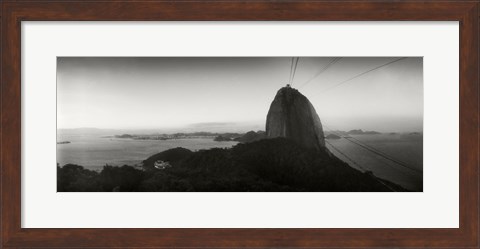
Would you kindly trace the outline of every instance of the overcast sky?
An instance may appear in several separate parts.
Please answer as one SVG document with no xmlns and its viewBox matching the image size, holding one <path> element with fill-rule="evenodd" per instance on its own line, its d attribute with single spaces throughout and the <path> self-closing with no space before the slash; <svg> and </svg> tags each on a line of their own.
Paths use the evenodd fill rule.
<svg viewBox="0 0 480 249">
<path fill-rule="evenodd" d="M 189 130 L 246 131 L 252 129 L 264 129 L 268 109 L 278 89 L 288 84 L 292 57 L 266 57 L 262 58 L 248 57 L 200 57 L 196 58 L 180 57 L 172 58 L 162 57 L 140 58 L 95 58 L 62 57 L 57 59 L 57 128 L 72 128 L 91 127 L 109 129 L 132 129 Z M 342 58 L 318 75 L 335 58 L 323 57 L 303 57 L 299 60 L 293 84 L 312 102 L 324 125 L 331 129 L 349 130 L 354 129 L 374 130 L 388 132 L 422 131 L 423 115 L 423 71 L 422 58 L 414 57 L 401 60 L 365 74 L 339 85 L 346 80 L 399 58 L 377 57 Z"/>
</svg>

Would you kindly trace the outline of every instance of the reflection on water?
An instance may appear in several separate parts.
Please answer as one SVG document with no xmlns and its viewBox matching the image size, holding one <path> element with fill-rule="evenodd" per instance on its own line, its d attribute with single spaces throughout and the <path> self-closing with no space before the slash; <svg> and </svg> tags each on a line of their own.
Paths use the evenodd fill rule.
<svg viewBox="0 0 480 249">
<path fill-rule="evenodd" d="M 350 160 L 327 144 L 330 151 L 353 167 L 363 171 L 365 170 L 372 171 L 375 176 L 394 182 L 408 189 L 418 191 L 422 191 L 423 187 L 423 174 L 406 168 L 351 142 L 344 138 L 328 140 L 331 144 L 337 148 L 350 158 Z M 423 136 L 420 134 L 379 134 L 375 135 L 349 135 L 353 138 L 393 158 L 403 162 L 408 166 L 417 170 L 423 173 Z M 359 165 L 355 165 L 351 160 L 355 161 Z"/>
<path fill-rule="evenodd" d="M 238 142 L 217 142 L 210 138 L 198 138 L 163 140 L 141 140 L 123 139 L 93 135 L 59 135 L 57 141 L 71 141 L 67 144 L 57 144 L 57 162 L 62 166 L 68 163 L 78 164 L 90 169 L 99 170 L 106 164 L 118 166 L 125 165 L 140 165 L 142 161 L 152 155 L 165 150 L 178 147 L 183 147 L 193 151 L 217 147 L 224 148 L 231 147 Z M 367 170 L 372 171 L 377 176 L 394 182 L 408 189 L 418 191 L 422 190 L 423 174 L 404 168 L 349 141 L 344 138 L 327 140 L 350 158 L 348 159 L 327 144 L 331 152 L 353 167 L 363 171 Z M 350 135 L 355 139 L 411 166 L 422 172 L 423 164 L 423 139 L 421 134 L 378 134 L 376 135 Z M 350 160 L 355 161 L 358 165 L 353 164 Z"/>
</svg>

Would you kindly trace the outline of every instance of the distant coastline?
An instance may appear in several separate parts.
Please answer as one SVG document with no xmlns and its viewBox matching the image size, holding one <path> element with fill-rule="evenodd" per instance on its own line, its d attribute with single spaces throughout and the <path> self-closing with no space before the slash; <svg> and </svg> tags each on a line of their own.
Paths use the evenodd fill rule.
<svg viewBox="0 0 480 249">
<path fill-rule="evenodd" d="M 191 133 L 184 133 L 162 134 L 125 134 L 110 136 L 105 136 L 105 138 L 117 138 L 122 139 L 145 140 L 161 140 L 180 139 L 203 138 L 214 138 L 219 136 L 230 137 L 230 138 L 235 137 L 240 137 L 244 135 L 243 133 L 223 133 L 201 132 L 193 132 Z"/>
<path fill-rule="evenodd" d="M 226 141 L 249 142 L 258 140 L 264 137 L 266 131 L 262 131 L 250 131 L 245 133 L 225 132 L 227 133 L 213 132 L 206 132 L 202 131 L 198 132 L 182 133 L 177 133 L 169 134 L 165 133 L 161 134 L 153 133 L 155 134 L 131 134 L 127 133 L 118 135 L 108 136 L 104 136 L 103 138 L 131 139 L 134 140 L 161 140 L 184 139 L 206 138 L 210 138 L 218 142 Z M 376 131 L 372 131 L 359 129 L 355 129 L 347 131 L 338 130 L 332 131 L 325 131 L 325 138 L 330 139 L 337 139 L 341 136 L 360 135 L 376 135 L 380 134 L 401 135 L 419 135 L 423 133 L 419 132 L 406 132 L 402 133 L 392 132 L 384 133 Z"/>
<path fill-rule="evenodd" d="M 226 141 L 249 142 L 258 140 L 264 137 L 265 131 L 250 131 L 245 133 L 234 133 L 230 132 L 226 133 L 202 132 L 183 133 L 163 134 L 125 134 L 109 136 L 104 136 L 104 138 L 130 139 L 135 140 L 163 140 L 184 139 L 207 138 L 213 139 L 214 141 L 221 142 Z"/>
</svg>

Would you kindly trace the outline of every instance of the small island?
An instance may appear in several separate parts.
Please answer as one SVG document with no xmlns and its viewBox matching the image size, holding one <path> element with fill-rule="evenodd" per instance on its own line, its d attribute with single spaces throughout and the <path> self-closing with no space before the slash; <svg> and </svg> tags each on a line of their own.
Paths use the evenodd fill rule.
<svg viewBox="0 0 480 249">
<path fill-rule="evenodd" d="M 351 130 L 347 132 L 350 135 L 372 135 L 381 134 L 380 132 L 374 131 L 363 131 L 362 129 L 359 129 L 355 130 Z"/>
<path fill-rule="evenodd" d="M 341 137 L 337 135 L 333 134 L 330 134 L 325 137 L 327 139 L 341 139 Z"/>
<path fill-rule="evenodd" d="M 213 139 L 213 140 L 218 142 L 227 141 L 232 141 L 232 138 L 223 136 L 221 135 L 218 136 Z"/>
</svg>

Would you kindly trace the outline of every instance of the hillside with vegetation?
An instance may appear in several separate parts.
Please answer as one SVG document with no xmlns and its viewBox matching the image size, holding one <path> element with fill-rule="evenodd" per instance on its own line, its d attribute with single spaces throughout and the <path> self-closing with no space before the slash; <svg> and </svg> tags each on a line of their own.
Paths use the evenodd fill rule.
<svg viewBox="0 0 480 249">
<path fill-rule="evenodd" d="M 62 167 L 57 167 L 57 192 L 103 192 L 118 191 L 127 192 L 131 191 L 150 192 L 160 191 L 177 192 L 191 191 L 210 192 L 262 192 L 266 191 L 273 192 L 296 191 L 331 192 L 347 191 L 352 192 L 359 191 L 363 192 L 402 191 L 407 191 L 396 184 L 378 178 L 368 172 L 362 173 L 334 156 L 327 150 L 321 150 L 305 149 L 289 139 L 281 138 L 259 140 L 251 143 L 238 144 L 232 148 L 226 149 L 217 148 L 195 152 L 182 148 L 176 148 L 155 154 L 143 161 L 143 169 L 138 169 L 127 165 L 120 167 L 106 166 L 99 172 L 88 170 L 78 165 L 69 164 Z M 171 167 L 159 169 L 154 166 L 157 161 L 168 162 Z"/>
</svg>

